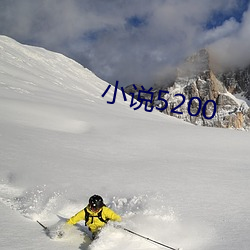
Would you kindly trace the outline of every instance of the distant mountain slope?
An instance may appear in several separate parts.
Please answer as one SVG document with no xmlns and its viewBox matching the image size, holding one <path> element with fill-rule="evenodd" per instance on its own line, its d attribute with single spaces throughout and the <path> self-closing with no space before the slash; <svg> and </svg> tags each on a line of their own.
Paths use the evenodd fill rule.
<svg viewBox="0 0 250 250">
<path fill-rule="evenodd" d="M 97 105 L 101 110 L 105 104 L 107 109 L 108 107 L 106 100 L 112 100 L 114 87 L 112 86 L 109 92 L 106 94 L 105 99 L 101 96 L 109 84 L 99 78 L 90 71 L 74 61 L 60 54 L 46 50 L 42 48 L 24 45 L 6 36 L 0 36 L 0 114 L 3 121 L 14 122 L 18 122 L 19 124 L 60 131 L 75 133 L 80 133 L 88 129 L 88 125 L 82 120 L 77 118 L 80 115 L 68 108 L 76 103 L 80 103 L 85 109 L 90 109 L 93 105 Z M 117 95 L 116 105 L 125 105 L 121 95 Z M 64 103 L 68 103 L 68 107 L 63 107 Z M 56 104 L 52 109 L 51 104 Z"/>
<path fill-rule="evenodd" d="M 62 94 L 66 91 L 69 91 L 76 94 L 83 93 L 90 96 L 94 96 L 100 98 L 100 95 L 103 91 L 107 83 L 97 77 L 90 71 L 74 61 L 60 54 L 46 50 L 42 48 L 24 45 L 21 44 L 12 39 L 5 36 L 0 36 L 0 70 L 1 76 L 0 83 L 2 87 L 2 91 L 7 89 L 19 93 L 35 95 L 40 86 L 43 89 L 44 95 L 49 94 L 52 89 L 55 89 Z"/>
</svg>

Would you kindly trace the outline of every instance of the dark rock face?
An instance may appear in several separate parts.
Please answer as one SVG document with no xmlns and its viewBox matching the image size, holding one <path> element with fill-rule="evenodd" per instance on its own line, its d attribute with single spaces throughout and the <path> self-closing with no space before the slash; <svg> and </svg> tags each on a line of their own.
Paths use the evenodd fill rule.
<svg viewBox="0 0 250 250">
<path fill-rule="evenodd" d="M 247 67 L 243 69 L 239 69 L 233 70 L 227 72 L 221 73 L 223 74 L 218 74 L 218 79 L 224 83 L 228 91 L 233 94 L 238 94 L 239 92 L 243 96 L 249 100 L 250 100 L 250 66 Z"/>
</svg>

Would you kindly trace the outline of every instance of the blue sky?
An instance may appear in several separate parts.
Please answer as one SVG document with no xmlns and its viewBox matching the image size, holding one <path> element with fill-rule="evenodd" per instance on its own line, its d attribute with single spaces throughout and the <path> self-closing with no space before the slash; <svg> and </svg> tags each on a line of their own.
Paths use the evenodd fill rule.
<svg viewBox="0 0 250 250">
<path fill-rule="evenodd" d="M 215 28 L 218 26 L 222 26 L 225 21 L 233 17 L 237 22 L 241 23 L 244 12 L 246 12 L 248 8 L 249 0 L 241 0 L 239 1 L 238 2 L 237 7 L 232 9 L 229 13 L 224 13 L 223 10 L 218 10 L 214 11 L 211 15 L 211 18 L 207 21 L 206 28 L 209 29 Z"/>
<path fill-rule="evenodd" d="M 146 86 L 161 82 L 166 82 L 172 70 L 185 58 L 200 49 L 206 47 L 210 48 L 214 55 L 224 64 L 236 63 L 241 64 L 249 63 L 250 17 L 249 0 L 140 0 L 59 0 L 46 0 L 42 1 L 24 0 L 0 0 L 0 34 L 9 36 L 23 43 L 39 46 L 62 53 L 76 60 L 91 70 L 101 78 L 113 84 L 118 79 L 123 86 L 134 83 L 139 83 Z"/>
</svg>

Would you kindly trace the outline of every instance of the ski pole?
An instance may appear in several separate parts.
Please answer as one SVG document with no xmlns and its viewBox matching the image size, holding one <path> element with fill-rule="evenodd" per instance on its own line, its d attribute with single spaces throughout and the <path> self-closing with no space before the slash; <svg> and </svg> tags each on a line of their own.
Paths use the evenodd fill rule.
<svg viewBox="0 0 250 250">
<path fill-rule="evenodd" d="M 125 228 L 121 228 L 124 230 L 130 233 L 145 239 L 152 242 L 167 248 L 173 250 L 181 250 L 178 248 L 174 248 L 166 245 L 162 243 L 156 241 L 144 236 L 130 230 Z"/>
<path fill-rule="evenodd" d="M 48 230 L 48 228 L 42 224 L 42 223 L 37 220 L 37 223 L 43 227 L 45 229 L 43 230 Z"/>
</svg>

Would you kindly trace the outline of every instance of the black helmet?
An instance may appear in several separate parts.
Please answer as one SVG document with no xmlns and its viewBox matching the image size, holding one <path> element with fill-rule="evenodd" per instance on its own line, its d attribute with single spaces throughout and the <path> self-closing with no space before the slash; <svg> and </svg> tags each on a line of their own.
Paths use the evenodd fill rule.
<svg viewBox="0 0 250 250">
<path fill-rule="evenodd" d="M 94 210 L 98 210 L 104 206 L 103 200 L 101 196 L 97 195 L 92 195 L 94 196 L 91 196 L 89 200 L 89 204 L 90 208 Z"/>
</svg>

